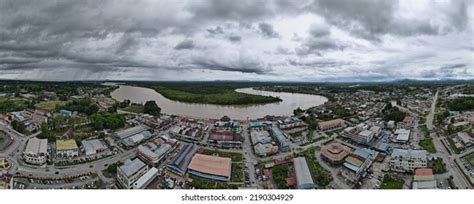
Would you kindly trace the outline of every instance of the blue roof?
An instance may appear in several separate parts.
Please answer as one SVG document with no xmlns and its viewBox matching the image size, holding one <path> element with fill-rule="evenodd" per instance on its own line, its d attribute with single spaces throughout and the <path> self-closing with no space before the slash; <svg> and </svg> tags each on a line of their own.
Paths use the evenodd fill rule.
<svg viewBox="0 0 474 204">
<path fill-rule="evenodd" d="M 146 137 L 149 137 L 153 134 L 149 131 L 144 131 L 142 134 Z"/>
<path fill-rule="evenodd" d="M 347 162 L 344 162 L 343 165 L 344 166 L 349 169 L 355 172 L 357 172 L 359 169 L 360 168 L 356 166 Z"/>
<path fill-rule="evenodd" d="M 390 147 L 388 143 L 383 142 L 379 144 L 376 148 L 379 150 L 383 151 L 387 151 L 389 147 Z"/>
<path fill-rule="evenodd" d="M 256 127 L 263 126 L 263 121 L 250 121 L 250 127 Z"/>
<path fill-rule="evenodd" d="M 370 157 L 372 157 L 372 159 L 376 159 L 375 158 L 377 154 L 378 153 L 373 150 L 372 150 L 365 148 L 358 148 L 360 149 L 356 149 L 353 153 L 354 154 L 362 157 L 366 159 Z"/>
</svg>

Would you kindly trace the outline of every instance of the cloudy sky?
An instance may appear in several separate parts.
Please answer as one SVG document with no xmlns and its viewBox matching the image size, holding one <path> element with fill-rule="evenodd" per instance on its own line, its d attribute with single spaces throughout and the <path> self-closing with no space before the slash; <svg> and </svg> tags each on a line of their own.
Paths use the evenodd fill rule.
<svg viewBox="0 0 474 204">
<path fill-rule="evenodd" d="M 102 0 L 0 0 L 0 79 L 78 80 L 116 79 L 125 80 L 235 80 L 276 81 L 382 81 L 400 79 L 474 79 L 474 1 L 470 0 L 400 0 L 275 0 L 271 1 L 255 0 L 118 0 L 114 1 Z"/>
</svg>

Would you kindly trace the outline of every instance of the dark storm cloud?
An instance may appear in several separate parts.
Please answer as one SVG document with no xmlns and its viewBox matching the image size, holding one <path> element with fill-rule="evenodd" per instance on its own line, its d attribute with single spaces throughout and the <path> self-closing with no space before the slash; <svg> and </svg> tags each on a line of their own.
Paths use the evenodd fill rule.
<svg viewBox="0 0 474 204">
<path fill-rule="evenodd" d="M 447 70 L 451 69 L 455 69 L 462 68 L 467 66 L 467 64 L 446 64 L 448 65 L 444 65 L 440 68 L 443 69 L 449 69 Z"/>
<path fill-rule="evenodd" d="M 270 38 L 275 38 L 279 37 L 279 35 L 274 29 L 272 25 L 267 23 L 259 23 L 258 26 L 263 35 Z"/>
<path fill-rule="evenodd" d="M 250 73 L 261 74 L 265 73 L 270 70 L 264 65 L 260 62 L 254 59 L 248 58 L 238 57 L 230 60 L 201 57 L 194 57 L 192 61 L 193 68 L 200 69 L 206 69 L 222 71 L 229 71 L 245 73 Z"/>
<path fill-rule="evenodd" d="M 218 27 L 207 29 L 207 31 L 211 34 L 222 34 L 224 33 L 223 29 L 219 26 L 216 26 Z"/>
<path fill-rule="evenodd" d="M 349 64 L 361 64 L 360 69 L 367 69 L 367 77 L 396 76 L 398 67 L 409 67 L 420 62 L 418 54 L 432 49 L 436 56 L 428 60 L 433 61 L 419 76 L 472 76 L 472 45 L 465 45 L 472 37 L 472 23 L 468 11 L 474 1 L 437 1 L 412 7 L 424 7 L 423 12 L 411 11 L 412 6 L 400 6 L 404 2 L 365 0 L 200 0 L 156 1 L 138 0 L 103 1 L 89 0 L 78 1 L 70 0 L 54 1 L 46 0 L 0 0 L 0 77 L 17 72 L 9 77 L 47 77 L 59 70 L 68 79 L 81 79 L 76 77 L 101 77 L 109 73 L 115 73 L 119 76 L 134 75 L 133 70 L 148 70 L 163 69 L 181 71 L 200 69 L 219 72 L 228 71 L 237 76 L 256 74 L 260 77 L 279 75 L 281 80 L 302 70 L 312 76 L 322 73 L 329 77 L 339 71 L 335 68 L 348 65 L 323 58 L 335 53 L 338 58 L 354 60 Z M 354 41 L 350 38 L 366 42 L 370 48 L 362 51 L 353 49 Z M 371 69 L 373 64 L 360 59 L 376 59 L 384 62 Z M 460 56 L 458 60 L 442 59 L 444 53 Z M 310 67 L 322 67 L 328 69 L 309 74 Z M 289 22 L 294 23 L 293 18 L 301 19 L 298 25 L 284 25 Z M 407 38 L 417 38 L 421 43 L 414 43 Z M 383 46 L 385 42 L 395 47 Z M 386 42 L 384 36 L 392 37 Z M 368 42 L 359 38 L 370 40 L 377 43 Z M 358 71 L 352 71 L 353 75 L 357 75 Z M 387 54 L 390 49 L 394 51 Z"/>
<path fill-rule="evenodd" d="M 241 42 L 241 38 L 242 40 L 241 36 L 229 36 L 228 39 L 232 42 Z"/>
<path fill-rule="evenodd" d="M 195 47 L 194 41 L 192 40 L 186 39 L 188 40 L 185 40 L 177 44 L 174 48 L 175 50 L 179 50 L 192 49 Z"/>
<path fill-rule="evenodd" d="M 434 35 L 443 34 L 443 29 L 460 30 L 465 28 L 468 19 L 466 2 L 461 0 L 450 2 L 452 5 L 446 9 L 446 13 L 438 13 L 435 15 L 445 15 L 445 19 L 449 20 L 447 29 L 444 25 L 434 23 L 431 19 L 420 20 L 420 18 L 402 18 L 396 15 L 398 7 L 398 1 L 392 1 L 360 0 L 357 1 L 347 0 L 315 0 L 313 4 L 308 8 L 313 12 L 323 15 L 328 22 L 351 32 L 357 36 L 371 40 L 379 40 L 380 35 L 387 34 L 393 34 L 405 36 L 421 34 Z"/>
</svg>

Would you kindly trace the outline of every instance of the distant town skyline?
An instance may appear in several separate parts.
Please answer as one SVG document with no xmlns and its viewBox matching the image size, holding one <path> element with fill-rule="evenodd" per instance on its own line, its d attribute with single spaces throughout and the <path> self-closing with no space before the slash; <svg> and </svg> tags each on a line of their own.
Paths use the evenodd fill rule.
<svg viewBox="0 0 474 204">
<path fill-rule="evenodd" d="M 420 80 L 474 80 L 474 2 L 469 0 L 433 1 L 312 0 L 236 1 L 221 0 L 135 1 L 28 1 L 6 0 L 0 2 L 0 79 L 43 80 L 61 81 L 76 80 L 196 81 L 232 80 L 265 81 L 341 82 L 388 81 L 407 79 Z"/>
</svg>

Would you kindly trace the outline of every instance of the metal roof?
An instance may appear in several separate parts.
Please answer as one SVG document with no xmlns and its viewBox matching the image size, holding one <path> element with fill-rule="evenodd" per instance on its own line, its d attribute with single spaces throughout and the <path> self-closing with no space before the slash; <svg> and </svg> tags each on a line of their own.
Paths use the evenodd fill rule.
<svg viewBox="0 0 474 204">
<path fill-rule="evenodd" d="M 146 165 L 144 162 L 137 158 L 133 159 L 135 160 L 130 160 L 130 159 L 125 161 L 124 165 L 123 165 L 119 167 L 127 177 L 131 176 L 132 175 L 142 168 Z"/>
<path fill-rule="evenodd" d="M 426 160 L 428 154 L 426 150 L 422 150 L 404 149 L 394 149 L 391 155 L 392 158 L 395 157 L 410 158 L 415 159 L 419 159 Z"/>
<path fill-rule="evenodd" d="M 294 166 L 296 174 L 296 178 L 298 186 L 306 186 L 311 185 L 309 186 L 314 186 L 314 183 L 310 172 L 306 161 L 305 157 L 298 157 L 293 159 L 294 162 Z"/>
</svg>

